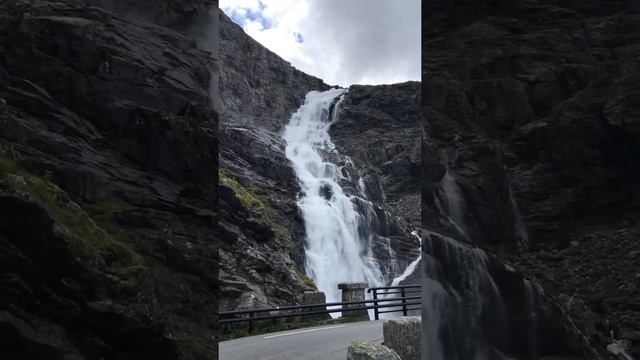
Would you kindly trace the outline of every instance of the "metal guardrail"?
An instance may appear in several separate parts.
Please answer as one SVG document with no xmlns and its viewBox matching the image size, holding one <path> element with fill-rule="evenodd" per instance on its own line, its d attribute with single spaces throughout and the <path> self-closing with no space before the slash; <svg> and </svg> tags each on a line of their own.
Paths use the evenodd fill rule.
<svg viewBox="0 0 640 360">
<path fill-rule="evenodd" d="M 347 312 L 374 309 L 375 320 L 379 320 L 379 314 L 397 312 L 403 312 L 403 316 L 407 316 L 408 311 L 416 310 L 420 310 L 422 307 L 409 307 L 416 305 L 421 305 L 421 296 L 406 296 L 411 293 L 420 292 L 420 285 L 403 285 L 399 286 L 377 287 L 368 289 L 367 293 L 373 293 L 373 299 L 360 301 L 327 303 L 296 305 L 268 308 L 226 311 L 219 312 L 219 324 L 227 324 L 243 322 L 249 322 L 249 333 L 253 332 L 255 322 L 266 320 L 273 320 L 281 318 L 299 317 L 328 314 L 338 312 Z M 326 307 L 337 306 L 343 306 L 345 305 L 364 305 L 364 306 L 333 309 L 326 309 Z M 395 295 L 400 293 L 400 297 L 382 298 L 378 296 Z M 270 313 L 265 316 L 255 316 L 263 313 Z M 391 310 L 379 311 L 384 308 Z M 323 310 L 316 310 L 321 307 Z M 365 305 L 370 303 L 374 305 Z"/>
<path fill-rule="evenodd" d="M 390 298 L 393 300 L 402 300 L 402 310 L 394 309 L 385 311 L 381 311 L 377 308 L 374 309 L 374 314 L 375 320 L 379 320 L 379 314 L 403 311 L 403 316 L 407 316 L 409 310 L 420 310 L 418 309 L 409 309 L 407 306 L 406 299 L 413 298 L 405 296 L 410 293 L 421 293 L 421 285 L 400 285 L 398 286 L 376 287 L 367 289 L 367 293 L 373 293 L 374 305 L 377 305 L 377 302 L 386 300 L 389 298 L 383 298 L 383 300 L 378 300 L 379 295 L 385 296 L 390 295 L 400 294 L 400 297 Z M 422 298 L 419 295 L 418 298 Z"/>
</svg>

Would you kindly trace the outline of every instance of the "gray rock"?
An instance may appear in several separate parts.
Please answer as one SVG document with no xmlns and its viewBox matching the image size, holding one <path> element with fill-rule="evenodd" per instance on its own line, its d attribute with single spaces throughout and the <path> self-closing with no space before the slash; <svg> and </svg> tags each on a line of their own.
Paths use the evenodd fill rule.
<svg viewBox="0 0 640 360">
<path fill-rule="evenodd" d="M 331 125 L 330 134 L 339 152 L 349 156 L 354 163 L 342 169 L 355 181 L 341 184 L 344 189 L 360 196 L 357 181 L 361 177 L 367 199 L 374 202 L 376 206 L 375 211 L 379 219 L 379 225 L 372 230 L 374 237 L 379 236 L 390 238 L 390 245 L 397 257 L 395 270 L 391 265 L 392 261 L 388 261 L 388 249 L 380 242 L 374 243 L 373 252 L 385 268 L 384 273 L 404 270 L 408 264 L 416 258 L 418 248 L 415 237 L 411 236 L 409 228 L 420 223 L 420 138 L 419 125 L 420 83 L 411 81 L 397 84 L 373 86 L 361 85 L 354 85 L 350 87 L 341 106 L 338 119 Z M 403 283 L 418 283 L 420 279 L 408 279 Z"/>
<path fill-rule="evenodd" d="M 640 172 L 639 81 L 636 45 L 640 40 L 636 2 L 586 0 L 579 4 L 566 1 L 547 2 L 539 0 L 512 2 L 482 0 L 468 3 L 434 1 L 423 19 L 423 103 L 422 142 L 423 187 L 422 216 L 424 228 L 462 242 L 472 242 L 486 250 L 490 260 L 489 271 L 501 296 L 498 302 L 486 301 L 476 335 L 464 336 L 464 329 L 475 326 L 468 321 L 459 321 L 459 332 L 446 329 L 462 311 L 450 313 L 441 331 L 457 335 L 444 346 L 446 359 L 468 359 L 474 356 L 461 350 L 468 343 L 482 348 L 495 347 L 509 357 L 535 357 L 540 354 L 592 358 L 607 347 L 608 331 L 639 322 L 637 312 L 632 310 L 638 292 L 632 277 L 639 265 L 627 255 L 633 248 L 631 240 L 615 231 L 628 225 L 623 219 L 637 219 L 640 212 L 640 195 L 636 186 Z M 459 188 L 464 211 L 459 222 L 464 228 L 464 235 L 448 221 L 440 184 L 447 169 Z M 461 293 L 468 278 L 455 263 L 442 270 L 444 283 Z M 440 240 L 426 242 L 424 258 L 432 255 L 434 262 L 444 262 L 447 255 L 437 246 Z M 522 275 L 542 285 L 545 295 L 532 297 Z M 560 306 L 558 294 L 571 294 L 571 310 Z M 499 262 L 508 258 L 516 272 L 500 271 Z M 598 230 L 608 237 L 602 241 L 583 235 Z M 535 317 L 522 311 L 527 304 L 535 309 Z M 500 310 L 508 322 L 498 326 Z M 546 249 L 548 255 L 524 253 Z M 637 349 L 639 341 L 635 340 L 630 348 Z"/>
<path fill-rule="evenodd" d="M 417 316 L 409 316 L 383 320 L 383 326 L 384 344 L 395 351 L 403 360 L 420 360 L 421 346 L 421 318 Z"/>
<path fill-rule="evenodd" d="M 197 47 L 193 38 L 182 30 L 213 2 L 205 0 L 167 1 L 75 0 L 34 2 L 9 0 L 0 2 L 0 53 L 4 54 L 0 69 L 0 169 L 0 256 L 5 280 L 0 285 L 4 311 L 0 324 L 10 334 L 0 352 L 0 358 L 59 359 L 123 357 L 133 359 L 217 358 L 217 320 L 207 315 L 218 311 L 217 214 L 218 112 L 211 108 L 210 78 L 215 69 L 207 52 Z M 18 188 L 6 180 L 17 175 L 46 185 L 39 190 Z M 44 195 L 56 198 L 55 204 L 42 200 Z M 38 254 L 40 250 L 52 255 L 46 261 Z M 20 168 L 28 168 L 31 175 L 20 175 Z M 110 327 L 108 334 L 99 329 Z"/>
<path fill-rule="evenodd" d="M 348 347 L 347 360 L 403 360 L 396 352 L 389 348 L 383 345 L 364 342 L 358 342 L 354 343 Z"/>
<path fill-rule="evenodd" d="M 311 76 L 300 71 L 253 39 L 246 35 L 242 28 L 230 20 L 224 13 L 220 10 L 220 90 L 222 105 L 222 115 L 221 119 L 225 122 L 234 122 L 264 128 L 274 132 L 280 130 L 288 121 L 291 115 L 302 103 L 307 92 L 314 90 L 325 90 L 329 88 L 321 79 Z"/>
<path fill-rule="evenodd" d="M 270 305 L 300 303 L 303 292 L 311 290 L 301 275 L 304 270 L 304 225 L 295 201 L 299 189 L 294 172 L 284 154 L 285 144 L 277 132 L 302 103 L 307 92 L 329 88 L 320 79 L 304 74 L 251 38 L 220 10 L 219 49 L 220 70 L 219 87 L 221 95 L 220 158 L 221 175 L 237 183 L 236 189 L 221 180 L 219 204 L 221 236 L 224 240 L 221 245 L 226 256 L 221 261 L 221 270 L 229 276 L 221 277 L 222 293 L 221 308 L 231 310 L 239 301 L 236 283 L 240 281 L 245 287 L 261 289 Z M 251 208 L 242 202 L 237 190 L 249 192 L 262 206 Z"/>
</svg>

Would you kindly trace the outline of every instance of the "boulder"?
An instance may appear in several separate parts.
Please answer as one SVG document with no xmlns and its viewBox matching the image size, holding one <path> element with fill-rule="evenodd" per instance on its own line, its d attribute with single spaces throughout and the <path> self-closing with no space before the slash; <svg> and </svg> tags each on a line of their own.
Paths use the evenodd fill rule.
<svg viewBox="0 0 640 360">
<path fill-rule="evenodd" d="M 395 351 L 403 360 L 420 360 L 421 346 L 421 317 L 415 316 L 402 317 L 384 320 L 383 325 L 384 344 Z"/>
<path fill-rule="evenodd" d="M 349 346 L 347 356 L 347 360 L 403 360 L 396 352 L 389 348 L 383 345 L 364 342 L 356 342 Z"/>
</svg>

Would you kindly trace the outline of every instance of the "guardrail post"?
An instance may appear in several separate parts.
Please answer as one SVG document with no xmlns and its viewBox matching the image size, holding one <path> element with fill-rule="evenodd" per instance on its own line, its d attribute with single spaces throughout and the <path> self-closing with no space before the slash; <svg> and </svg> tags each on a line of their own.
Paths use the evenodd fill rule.
<svg viewBox="0 0 640 360">
<path fill-rule="evenodd" d="M 324 292 L 316 291 L 304 291 L 303 296 L 302 305 L 317 304 L 321 304 L 326 303 L 326 296 Z M 311 319 L 315 319 L 322 320 L 330 319 L 330 314 L 322 314 L 318 315 L 310 316 Z M 312 307 L 306 310 L 310 312 L 315 311 L 325 311 L 327 310 L 326 306 L 320 306 L 316 307 Z"/>
<path fill-rule="evenodd" d="M 376 307 L 374 309 L 374 316 L 375 320 L 379 320 L 379 309 Z M 377 289 L 373 289 L 373 299 L 376 300 L 377 300 Z M 379 306 L 377 301 L 374 301 L 374 306 Z"/>
<path fill-rule="evenodd" d="M 368 287 L 368 283 L 338 283 L 338 288 L 342 290 L 342 302 L 346 302 L 365 301 L 365 294 L 364 290 Z M 354 304 L 350 305 L 343 305 L 342 308 L 343 309 L 342 314 L 343 317 L 365 317 L 369 319 L 368 315 L 368 311 L 365 309 L 354 310 L 348 311 L 348 309 L 353 308 L 361 308 L 365 306 L 362 304 Z"/>
<path fill-rule="evenodd" d="M 406 304 L 405 293 L 405 287 L 401 288 L 401 294 L 403 306 L 402 305 L 403 311 L 403 316 L 407 316 L 407 309 Z"/>
<path fill-rule="evenodd" d="M 255 317 L 255 313 L 254 312 L 250 312 L 249 315 L 250 320 L 249 321 L 249 333 L 252 334 L 254 329 L 254 323 L 253 318 Z"/>
</svg>

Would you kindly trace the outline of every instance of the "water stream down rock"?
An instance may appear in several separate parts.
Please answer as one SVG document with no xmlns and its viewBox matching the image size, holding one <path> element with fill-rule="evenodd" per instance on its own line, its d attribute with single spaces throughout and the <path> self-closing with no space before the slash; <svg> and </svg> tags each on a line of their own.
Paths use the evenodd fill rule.
<svg viewBox="0 0 640 360">
<path fill-rule="evenodd" d="M 314 279 L 319 289 L 327 294 L 327 301 L 332 302 L 340 301 L 340 293 L 336 285 L 342 282 L 365 282 L 372 286 L 379 286 L 383 284 L 382 274 L 373 255 L 371 243 L 367 243 L 369 233 L 367 216 L 374 214 L 370 211 L 359 214 L 355 205 L 339 184 L 340 177 L 344 176 L 337 165 L 324 159 L 340 157 L 328 133 L 329 126 L 339 113 L 340 101 L 336 98 L 344 94 L 344 89 L 332 89 L 325 92 L 312 92 L 307 95 L 305 102 L 292 117 L 284 132 L 284 137 L 287 142 L 286 155 L 292 163 L 302 191 L 298 204 L 302 212 L 306 230 L 305 249 L 307 273 Z"/>
</svg>

